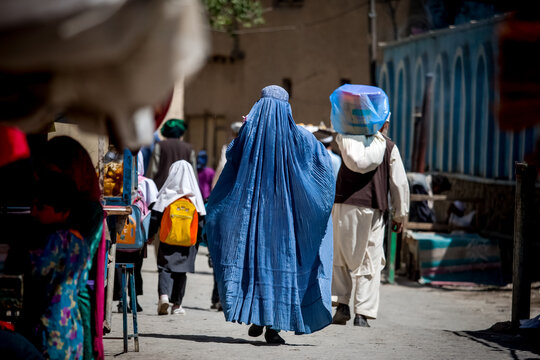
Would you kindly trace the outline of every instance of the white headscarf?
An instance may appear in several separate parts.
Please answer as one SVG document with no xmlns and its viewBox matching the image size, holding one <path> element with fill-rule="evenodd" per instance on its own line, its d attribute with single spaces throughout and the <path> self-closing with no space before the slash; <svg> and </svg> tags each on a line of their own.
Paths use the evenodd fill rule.
<svg viewBox="0 0 540 360">
<path fill-rule="evenodd" d="M 148 206 L 157 200 L 158 190 L 153 180 L 148 178 L 144 177 L 144 164 L 143 159 L 142 152 L 139 151 L 138 156 L 138 183 L 139 189 L 143 197 L 145 202 Z"/>
<path fill-rule="evenodd" d="M 188 198 L 195 206 L 199 215 L 206 215 L 204 203 L 197 180 L 194 173 L 192 165 L 188 162 L 184 160 L 179 160 L 171 165 L 168 176 L 166 180 L 158 194 L 157 200 L 153 209 L 157 211 L 163 212 L 165 208 L 175 201 L 183 197 Z"/>
<path fill-rule="evenodd" d="M 137 157 L 137 163 L 138 161 L 137 167 L 137 171 L 139 176 L 144 176 L 145 171 L 144 170 L 144 160 L 143 155 L 141 151 L 139 151 Z"/>
</svg>

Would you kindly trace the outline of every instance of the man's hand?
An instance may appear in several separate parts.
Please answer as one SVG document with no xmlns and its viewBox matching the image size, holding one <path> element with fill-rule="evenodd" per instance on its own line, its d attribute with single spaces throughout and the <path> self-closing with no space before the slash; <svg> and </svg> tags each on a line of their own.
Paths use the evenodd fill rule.
<svg viewBox="0 0 540 360">
<path fill-rule="evenodd" d="M 153 236 L 149 238 L 147 242 L 148 245 L 149 243 L 149 245 L 153 243 L 154 240 L 154 236 Z"/>
<path fill-rule="evenodd" d="M 403 225 L 404 224 L 393 221 L 392 222 L 392 231 L 397 233 L 401 233 L 403 229 Z"/>
</svg>

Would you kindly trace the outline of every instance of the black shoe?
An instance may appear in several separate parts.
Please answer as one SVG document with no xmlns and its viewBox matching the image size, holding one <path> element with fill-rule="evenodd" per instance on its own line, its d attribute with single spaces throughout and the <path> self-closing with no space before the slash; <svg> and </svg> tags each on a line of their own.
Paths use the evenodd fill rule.
<svg viewBox="0 0 540 360">
<path fill-rule="evenodd" d="M 335 324 L 341 325 L 345 325 L 347 321 L 351 319 L 350 313 L 349 306 L 345 304 L 340 303 L 337 305 L 337 309 L 335 315 L 333 316 L 332 323 Z"/>
<path fill-rule="evenodd" d="M 248 331 L 248 335 L 252 337 L 256 337 L 260 336 L 263 332 L 264 327 L 258 325 L 252 324 L 249 329 Z"/>
<path fill-rule="evenodd" d="M 119 301 L 117 307 L 117 309 L 119 313 L 123 313 L 123 302 L 121 301 Z"/>
<path fill-rule="evenodd" d="M 272 329 L 267 327 L 265 334 L 265 338 L 268 344 L 279 344 L 277 345 L 285 344 L 285 340 L 279 336 L 278 331 Z"/>
<path fill-rule="evenodd" d="M 354 326 L 365 327 L 370 327 L 366 317 L 362 315 L 358 314 L 356 314 L 354 321 Z"/>
<path fill-rule="evenodd" d="M 136 308 L 138 313 L 142 312 L 143 310 L 137 300 L 136 304 Z M 132 312 L 131 307 L 132 302 L 131 299 L 128 303 L 127 310 L 128 313 L 130 313 Z M 119 310 L 120 313 L 123 310 Z M 121 306 L 120 304 L 119 306 Z M 120 303 L 121 305 L 121 302 Z"/>
<path fill-rule="evenodd" d="M 139 313 L 143 311 L 143 310 L 139 303 L 137 301 L 136 305 L 137 313 Z M 131 313 L 132 312 L 131 307 L 131 305 L 129 305 L 128 306 L 127 311 L 129 312 L 127 313 Z M 131 301 L 130 303 L 131 304 Z"/>
</svg>

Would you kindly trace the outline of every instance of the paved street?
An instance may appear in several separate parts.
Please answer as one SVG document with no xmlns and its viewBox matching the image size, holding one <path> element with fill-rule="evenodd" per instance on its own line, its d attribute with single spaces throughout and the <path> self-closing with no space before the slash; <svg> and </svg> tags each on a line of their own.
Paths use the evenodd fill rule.
<svg viewBox="0 0 540 360">
<path fill-rule="evenodd" d="M 153 249 L 151 245 L 143 269 L 144 295 L 139 297 L 139 301 L 144 310 L 138 317 L 140 340 L 140 353 L 133 352 L 133 339 L 129 343 L 129 353 L 123 353 L 121 314 L 114 312 L 112 321 L 113 331 L 104 338 L 106 359 L 131 359 L 320 359 L 527 359 L 540 358 L 540 351 L 520 336 L 500 335 L 484 331 L 495 323 L 510 320 L 511 291 L 465 291 L 437 289 L 418 285 L 412 282 L 403 282 L 399 285 L 382 285 L 379 319 L 370 322 L 372 328 L 355 328 L 351 321 L 345 326 L 332 325 L 312 335 L 296 336 L 292 333 L 281 332 L 287 344 L 283 346 L 268 346 L 263 337 L 251 338 L 247 335 L 248 326 L 224 322 L 223 312 L 209 310 L 212 285 L 212 274 L 207 262 L 207 248 L 200 248 L 195 274 L 189 274 L 184 305 L 187 315 L 157 316 L 157 273 Z M 535 288 L 531 316 L 540 313 L 539 290 Z"/>
</svg>

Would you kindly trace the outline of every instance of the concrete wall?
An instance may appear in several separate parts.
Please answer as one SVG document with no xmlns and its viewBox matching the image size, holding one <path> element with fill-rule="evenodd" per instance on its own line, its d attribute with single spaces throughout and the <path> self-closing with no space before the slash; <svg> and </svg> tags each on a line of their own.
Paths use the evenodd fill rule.
<svg viewBox="0 0 540 360">
<path fill-rule="evenodd" d="M 369 1 L 345 0 L 306 0 L 302 7 L 271 8 L 272 1 L 263 1 L 263 7 L 270 10 L 264 12 L 265 24 L 251 29 L 243 29 L 240 37 L 240 47 L 246 56 L 241 60 L 229 58 L 233 45 L 232 38 L 225 33 L 212 32 L 212 55 L 207 65 L 187 84 L 185 94 L 185 117 L 189 121 L 205 119 L 206 126 L 200 126 L 197 131 L 193 125 L 186 137 L 199 150 L 205 146 L 210 153 L 210 165 L 215 166 L 213 161 L 222 144 L 230 140 L 228 129 L 209 139 L 199 132 L 205 128 L 208 133 L 217 119 L 222 119 L 219 126 L 227 128 L 232 122 L 240 121 L 258 99 L 262 88 L 272 84 L 283 86 L 283 79 L 290 79 L 292 86 L 290 101 L 296 123 L 330 124 L 329 117 L 330 109 L 329 96 L 333 90 L 341 85 L 341 79 L 347 79 L 354 83 L 370 83 L 368 17 Z M 392 40 L 393 32 L 386 5 L 381 3 L 377 5 L 378 41 Z M 407 16 L 409 1 L 401 0 L 398 9 L 398 18 L 403 19 Z"/>
</svg>

